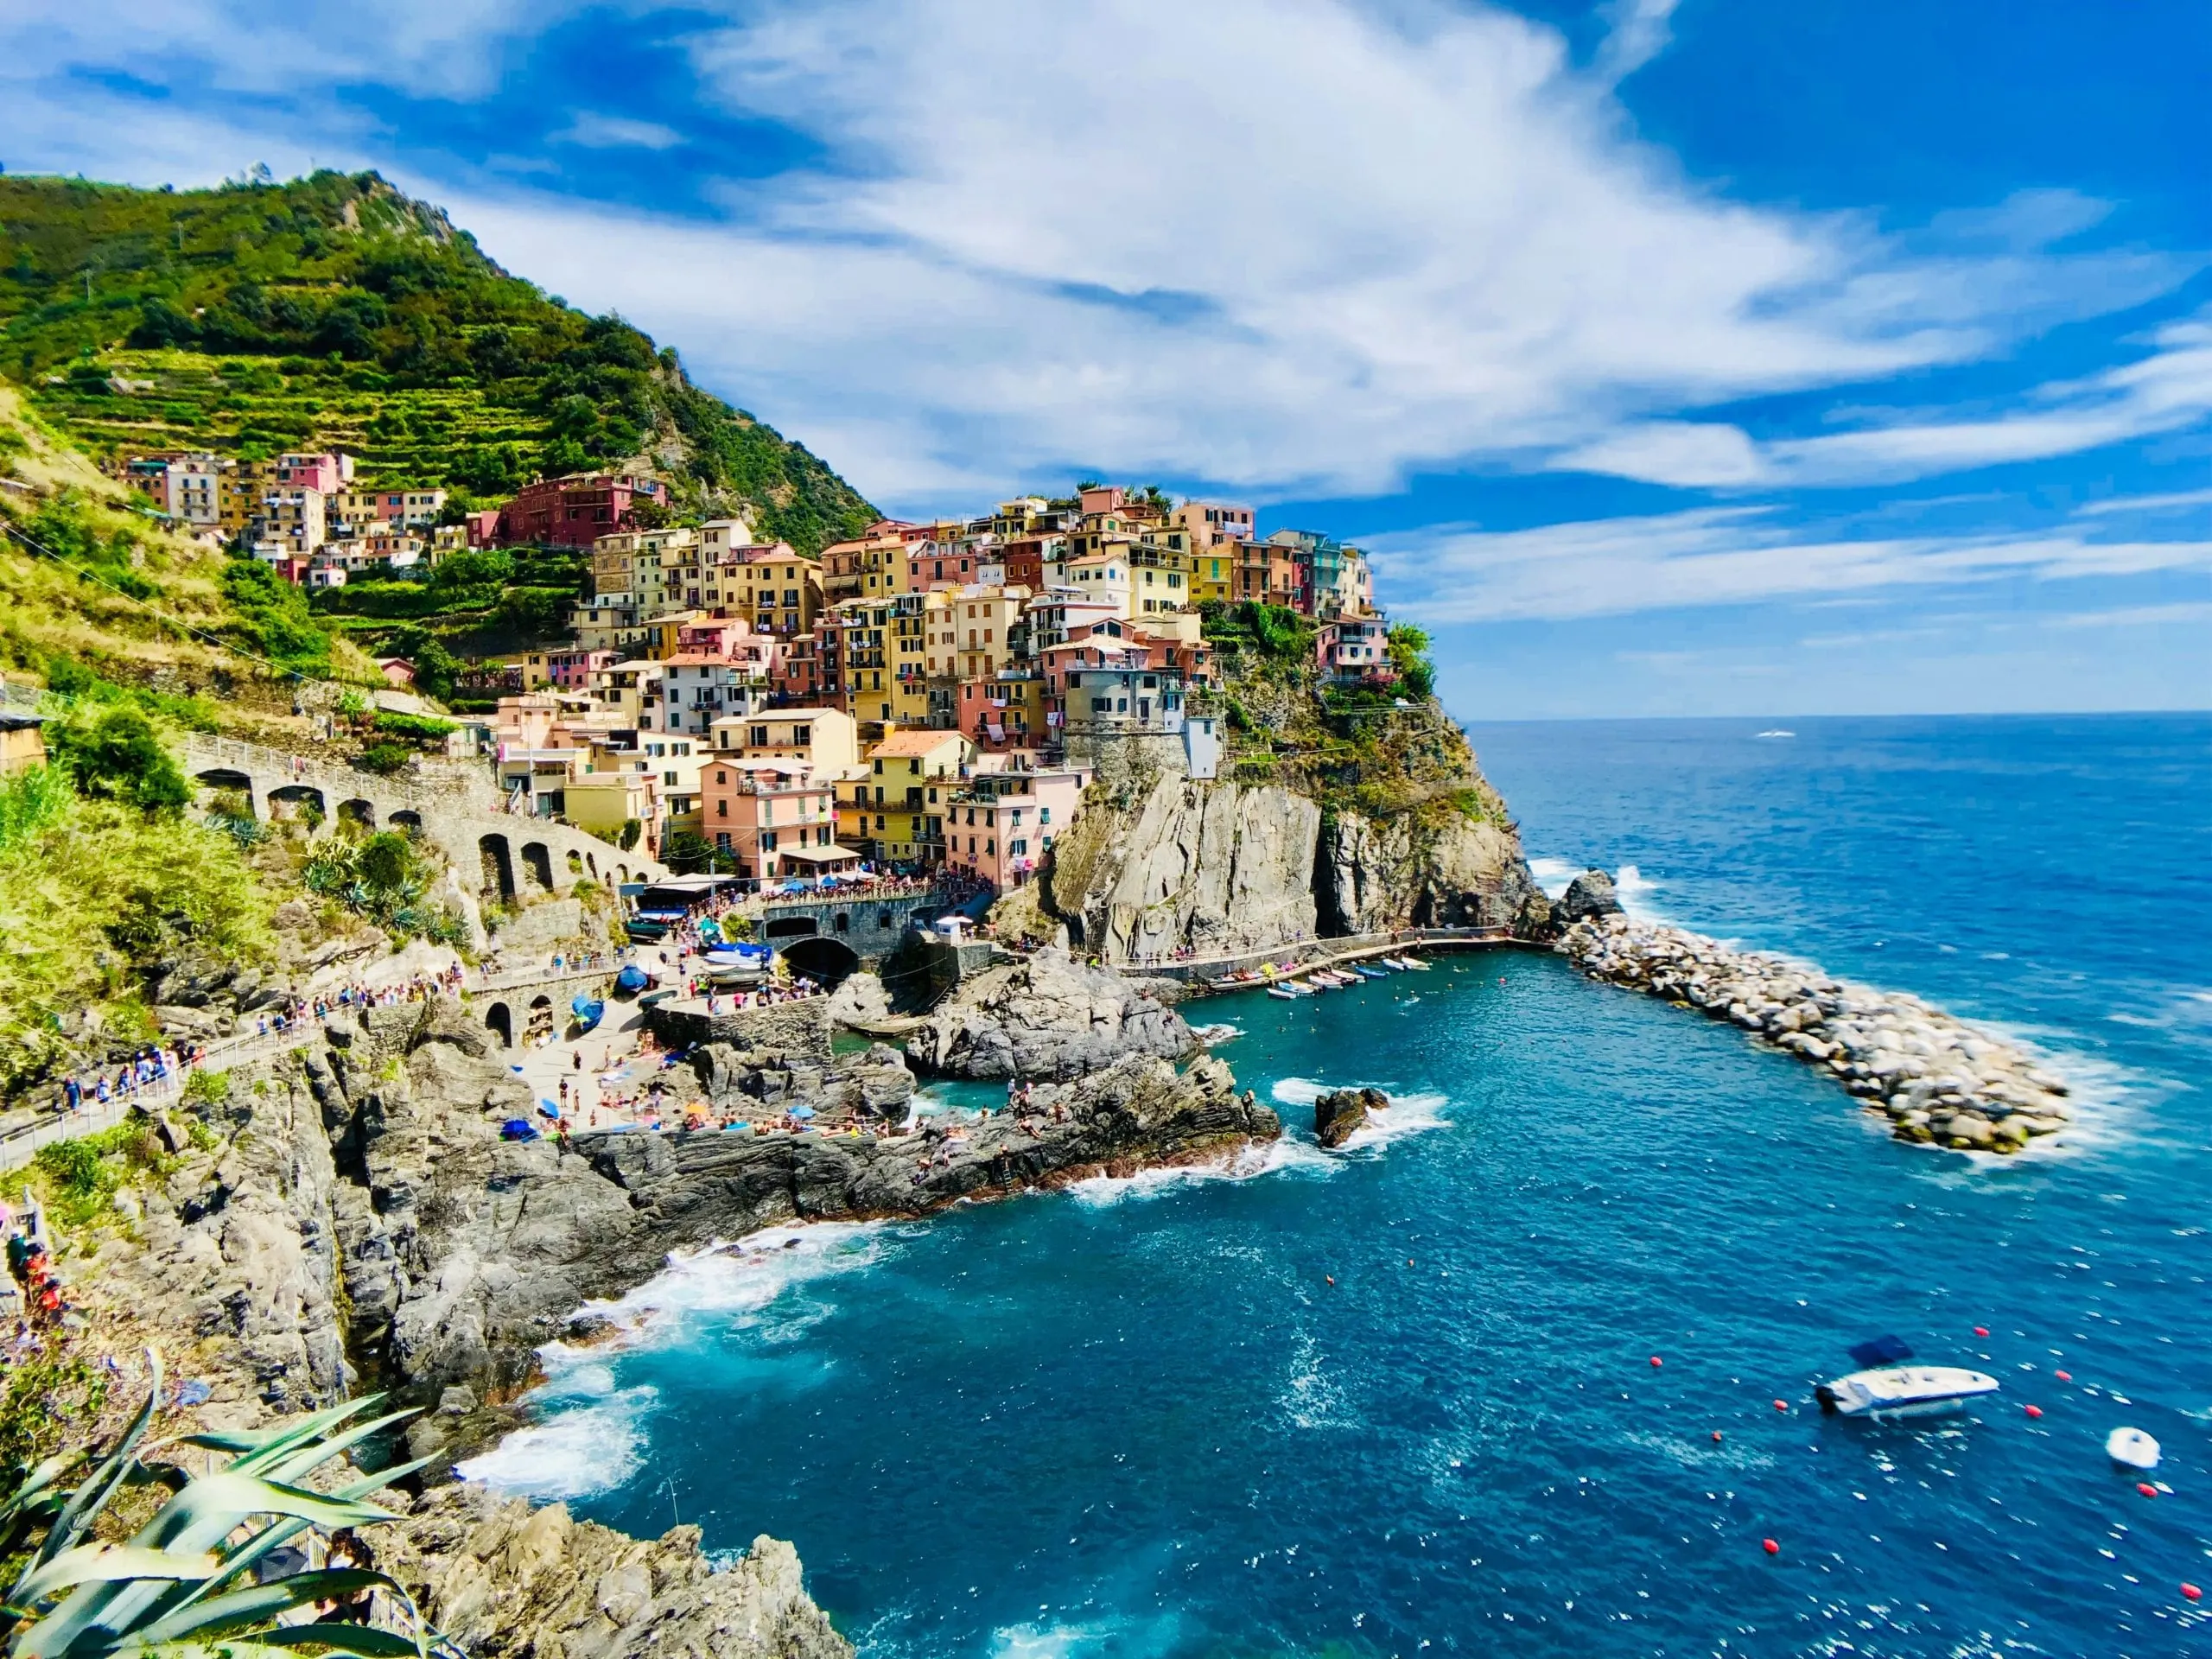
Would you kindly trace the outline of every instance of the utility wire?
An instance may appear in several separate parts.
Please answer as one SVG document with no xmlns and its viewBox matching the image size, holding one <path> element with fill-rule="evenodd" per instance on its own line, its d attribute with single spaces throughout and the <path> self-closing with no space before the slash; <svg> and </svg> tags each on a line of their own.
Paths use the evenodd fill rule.
<svg viewBox="0 0 2212 1659">
<path fill-rule="evenodd" d="M 225 654 L 261 664 L 281 677 L 301 682 L 311 678 L 334 683 L 334 676 L 308 674 L 304 671 L 278 663 L 242 648 L 165 612 L 118 586 L 89 567 L 44 545 L 22 529 L 12 518 L 0 517 L 8 533 L 31 552 L 72 570 L 83 578 L 105 588 L 173 628 Z"/>
</svg>

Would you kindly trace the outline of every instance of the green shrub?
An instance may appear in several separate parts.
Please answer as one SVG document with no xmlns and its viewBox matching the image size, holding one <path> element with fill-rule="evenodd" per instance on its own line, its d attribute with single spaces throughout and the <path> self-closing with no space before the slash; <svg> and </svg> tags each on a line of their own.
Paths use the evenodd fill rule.
<svg viewBox="0 0 2212 1659">
<path fill-rule="evenodd" d="M 226 1071 L 202 1070 L 194 1071 L 183 1089 L 182 1097 L 188 1103 L 204 1106 L 219 1106 L 227 1102 L 231 1074 Z"/>
<path fill-rule="evenodd" d="M 356 764 L 365 770 L 381 775 L 391 775 L 405 770 L 414 763 L 416 752 L 400 744 L 391 742 L 378 742 L 371 745 L 359 756 Z"/>
<path fill-rule="evenodd" d="M 460 728 L 454 722 L 430 717 L 392 711 L 378 711 L 375 718 L 375 729 L 381 734 L 426 742 L 439 742 Z"/>
<path fill-rule="evenodd" d="M 118 800 L 146 810 L 174 810 L 191 800 L 191 789 L 144 714 L 130 706 L 111 705 L 74 711 L 70 718 L 48 727 L 48 744 L 54 762 L 67 772 L 79 792 L 89 798 Z"/>
</svg>

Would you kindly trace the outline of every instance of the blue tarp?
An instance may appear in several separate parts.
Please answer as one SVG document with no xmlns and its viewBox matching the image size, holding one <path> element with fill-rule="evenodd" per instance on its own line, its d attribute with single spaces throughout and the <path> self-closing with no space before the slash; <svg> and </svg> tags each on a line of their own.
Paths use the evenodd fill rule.
<svg viewBox="0 0 2212 1659">
<path fill-rule="evenodd" d="M 1885 1335 L 1854 1345 L 1847 1351 L 1853 1361 L 1862 1368 L 1869 1369 L 1896 1364 L 1912 1357 L 1913 1351 L 1903 1339 L 1894 1335 Z"/>
</svg>

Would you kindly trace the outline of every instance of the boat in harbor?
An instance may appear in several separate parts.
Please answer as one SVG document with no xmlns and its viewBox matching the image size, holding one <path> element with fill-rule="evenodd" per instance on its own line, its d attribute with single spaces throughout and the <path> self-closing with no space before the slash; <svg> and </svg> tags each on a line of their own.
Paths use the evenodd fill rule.
<svg viewBox="0 0 2212 1659">
<path fill-rule="evenodd" d="M 1969 1369 L 1936 1366 L 1911 1366 L 1857 1371 L 1820 1384 L 1815 1392 L 1824 1411 L 1844 1416 L 1867 1416 L 1876 1420 L 1945 1414 L 1964 1410 L 1972 1401 L 1997 1393 L 2001 1384 L 1992 1376 Z"/>
<path fill-rule="evenodd" d="M 1269 986 L 1266 994 L 1271 998 L 1281 1000 L 1297 1000 L 1300 993 L 1287 984 Z"/>
</svg>

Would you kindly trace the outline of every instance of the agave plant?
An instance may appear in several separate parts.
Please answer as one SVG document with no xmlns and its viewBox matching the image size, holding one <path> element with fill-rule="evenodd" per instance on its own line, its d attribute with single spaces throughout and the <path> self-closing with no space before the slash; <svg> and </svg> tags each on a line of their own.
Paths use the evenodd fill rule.
<svg viewBox="0 0 2212 1659">
<path fill-rule="evenodd" d="M 365 1497 L 422 1465 L 409 1463 L 323 1494 L 296 1484 L 314 1470 L 412 1413 L 362 1417 L 382 1396 L 368 1396 L 251 1433 L 210 1433 L 184 1436 L 180 1443 L 232 1454 L 223 1465 L 202 1476 L 143 1461 L 139 1452 L 162 1393 L 159 1356 L 148 1350 L 151 1383 L 145 1404 L 113 1450 L 73 1492 L 62 1482 L 83 1454 L 65 1454 L 40 1464 L 0 1506 L 0 1549 L 13 1550 L 43 1525 L 45 1531 L 5 1599 L 5 1614 L 16 1626 L 6 1649 L 11 1659 L 89 1659 L 112 1655 L 299 1659 L 302 1649 L 372 1659 L 421 1659 L 453 1650 L 427 1626 L 404 1589 L 385 1575 L 357 1567 L 301 1571 L 259 1582 L 253 1569 L 308 1528 L 356 1528 L 397 1518 Z M 315 1603 L 384 1589 L 406 1613 L 407 1633 L 342 1622 L 277 1623 L 281 1618 Z M 165 1484 L 172 1495 L 132 1538 L 123 1543 L 85 1541 L 96 1521 L 126 1485 Z"/>
</svg>

